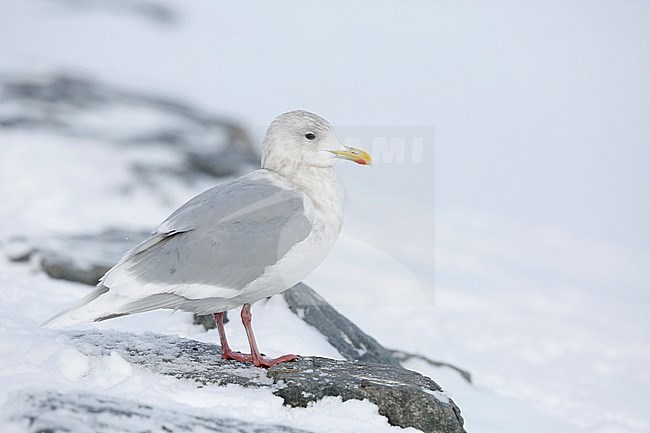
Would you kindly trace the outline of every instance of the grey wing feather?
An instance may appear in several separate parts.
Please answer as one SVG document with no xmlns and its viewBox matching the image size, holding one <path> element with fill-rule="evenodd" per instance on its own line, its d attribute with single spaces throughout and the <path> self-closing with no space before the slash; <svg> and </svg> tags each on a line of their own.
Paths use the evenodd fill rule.
<svg viewBox="0 0 650 433">
<path fill-rule="evenodd" d="M 149 284 L 164 287 L 186 287 L 190 285 L 214 286 L 233 292 L 231 296 L 262 275 L 266 267 L 277 263 L 293 246 L 306 238 L 312 230 L 312 223 L 305 210 L 305 196 L 300 192 L 283 188 L 250 176 L 212 188 L 194 198 L 170 215 L 153 236 L 131 251 L 102 279 L 104 284 L 119 291 L 125 280 L 134 280 L 139 284 L 124 284 L 130 293 L 141 299 L 154 293 L 138 293 L 138 286 Z M 166 297 L 172 307 L 180 301 L 176 298 Z M 153 302 L 159 308 L 163 297 Z"/>
</svg>

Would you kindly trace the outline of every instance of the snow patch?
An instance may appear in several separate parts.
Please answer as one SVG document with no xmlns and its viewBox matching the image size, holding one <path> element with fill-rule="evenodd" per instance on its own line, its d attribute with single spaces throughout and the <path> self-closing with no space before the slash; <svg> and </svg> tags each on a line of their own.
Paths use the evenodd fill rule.
<svg viewBox="0 0 650 433">
<path fill-rule="evenodd" d="M 90 369 L 90 358 L 77 350 L 72 348 L 67 348 L 60 351 L 56 356 L 56 364 L 64 376 L 71 381 L 78 381 L 89 373 Z"/>
</svg>

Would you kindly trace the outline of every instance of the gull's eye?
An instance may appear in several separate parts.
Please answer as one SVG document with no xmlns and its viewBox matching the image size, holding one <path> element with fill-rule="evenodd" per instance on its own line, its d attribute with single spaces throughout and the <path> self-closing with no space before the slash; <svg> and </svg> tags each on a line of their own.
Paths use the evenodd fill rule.
<svg viewBox="0 0 650 433">
<path fill-rule="evenodd" d="M 305 138 L 309 140 L 314 140 L 316 138 L 315 134 L 310 132 L 310 133 L 305 134 Z"/>
</svg>

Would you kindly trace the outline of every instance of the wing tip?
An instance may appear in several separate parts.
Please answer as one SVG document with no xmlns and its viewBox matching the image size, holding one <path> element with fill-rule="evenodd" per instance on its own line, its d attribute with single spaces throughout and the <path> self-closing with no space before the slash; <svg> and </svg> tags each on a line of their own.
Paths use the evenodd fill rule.
<svg viewBox="0 0 650 433">
<path fill-rule="evenodd" d="M 92 315 L 89 310 L 84 311 L 82 308 L 109 291 L 108 287 L 105 286 L 100 283 L 97 288 L 81 299 L 69 307 L 60 312 L 49 319 L 42 323 L 39 327 L 49 329 L 57 329 L 76 324 L 97 321 L 97 318 Z M 76 311 L 76 315 L 72 313 Z"/>
<path fill-rule="evenodd" d="M 64 311 L 52 317 L 39 325 L 40 328 L 49 329 L 59 329 L 75 324 L 80 323 L 83 321 L 71 319 L 73 318 L 69 316 L 69 311 Z"/>
</svg>

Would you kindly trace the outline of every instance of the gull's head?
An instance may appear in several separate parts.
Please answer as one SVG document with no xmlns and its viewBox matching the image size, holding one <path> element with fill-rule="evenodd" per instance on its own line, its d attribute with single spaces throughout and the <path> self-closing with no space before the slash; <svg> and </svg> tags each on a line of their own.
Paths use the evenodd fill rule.
<svg viewBox="0 0 650 433">
<path fill-rule="evenodd" d="M 271 123 L 264 139 L 262 153 L 262 168 L 283 172 L 286 168 L 295 166 L 332 167 L 336 159 L 347 159 L 362 165 L 371 165 L 372 161 L 370 155 L 362 150 L 342 145 L 339 141 L 331 125 L 322 117 L 306 111 L 298 110 L 282 114 Z"/>
</svg>

